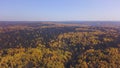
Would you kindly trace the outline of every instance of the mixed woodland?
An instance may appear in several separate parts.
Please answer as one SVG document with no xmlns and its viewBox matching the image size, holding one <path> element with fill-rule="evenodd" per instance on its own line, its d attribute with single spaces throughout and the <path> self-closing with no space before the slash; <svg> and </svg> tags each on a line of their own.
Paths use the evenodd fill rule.
<svg viewBox="0 0 120 68">
<path fill-rule="evenodd" d="M 1 22 L 0 25 L 0 68 L 120 68 L 120 27 L 112 26 L 101 25 L 99 26 L 95 26 L 80 24 L 64 24 L 48 22 L 26 23 L 17 23 Z"/>
</svg>

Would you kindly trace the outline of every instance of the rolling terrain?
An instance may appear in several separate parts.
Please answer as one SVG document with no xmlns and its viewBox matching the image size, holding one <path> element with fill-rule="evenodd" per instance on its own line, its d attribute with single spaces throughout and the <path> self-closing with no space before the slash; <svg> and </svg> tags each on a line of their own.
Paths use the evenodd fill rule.
<svg viewBox="0 0 120 68">
<path fill-rule="evenodd" d="M 119 22 L 93 22 L 67 22 L 69 23 L 61 22 L 47 22 L 21 21 L 1 21 L 0 24 L 0 68 L 34 68 L 32 67 L 39 68 L 120 68 L 120 27 Z"/>
</svg>

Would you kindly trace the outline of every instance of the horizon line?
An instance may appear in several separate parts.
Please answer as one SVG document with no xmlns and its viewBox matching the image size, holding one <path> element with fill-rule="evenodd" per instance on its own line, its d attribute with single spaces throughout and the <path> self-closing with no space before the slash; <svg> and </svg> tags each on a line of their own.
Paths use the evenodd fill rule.
<svg viewBox="0 0 120 68">
<path fill-rule="evenodd" d="M 64 20 L 66 21 L 60 20 L 56 21 L 52 20 L 46 20 L 48 21 L 42 20 L 40 21 L 36 20 L 32 20 L 35 22 L 73 22 L 71 21 L 76 22 L 74 21 L 79 22 L 81 21 L 82 23 L 83 21 L 88 22 L 86 21 L 90 22 L 89 21 L 95 22 L 99 21 L 103 22 L 101 21 L 105 22 L 103 21 L 110 22 L 115 21 L 113 22 L 117 21 L 115 22 L 120 22 L 120 20 Z M 15 22 L 16 21 L 27 21 L 25 22 L 29 21 L 28 22 L 31 20 L 6 20 L 7 23 L 7 21 L 11 21 Z M 1 21 L 0 22 L 2 22 L 2 19 Z M 4 21 L 5 23 L 5 20 L 3 20 Z"/>
</svg>

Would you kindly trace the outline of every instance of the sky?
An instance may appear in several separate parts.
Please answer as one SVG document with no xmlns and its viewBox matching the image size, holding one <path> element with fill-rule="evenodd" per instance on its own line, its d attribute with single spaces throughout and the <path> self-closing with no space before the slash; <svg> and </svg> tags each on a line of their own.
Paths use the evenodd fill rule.
<svg viewBox="0 0 120 68">
<path fill-rule="evenodd" d="M 120 21 L 120 0 L 0 0 L 0 21 Z"/>
</svg>

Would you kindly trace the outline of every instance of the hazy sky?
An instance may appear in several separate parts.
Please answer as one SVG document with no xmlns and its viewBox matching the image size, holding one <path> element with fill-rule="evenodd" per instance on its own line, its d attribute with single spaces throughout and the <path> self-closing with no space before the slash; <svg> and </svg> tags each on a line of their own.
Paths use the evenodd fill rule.
<svg viewBox="0 0 120 68">
<path fill-rule="evenodd" d="M 98 20 L 103 21 L 101 20 L 116 21 L 120 21 L 120 0 L 0 0 L 0 20 L 3 21 L 13 21 L 11 20 L 20 21 L 65 21 L 70 20 L 68 21 L 75 20 L 79 21 L 88 20 L 86 21 L 92 20 L 93 22 L 93 20 L 97 21 Z"/>
</svg>

